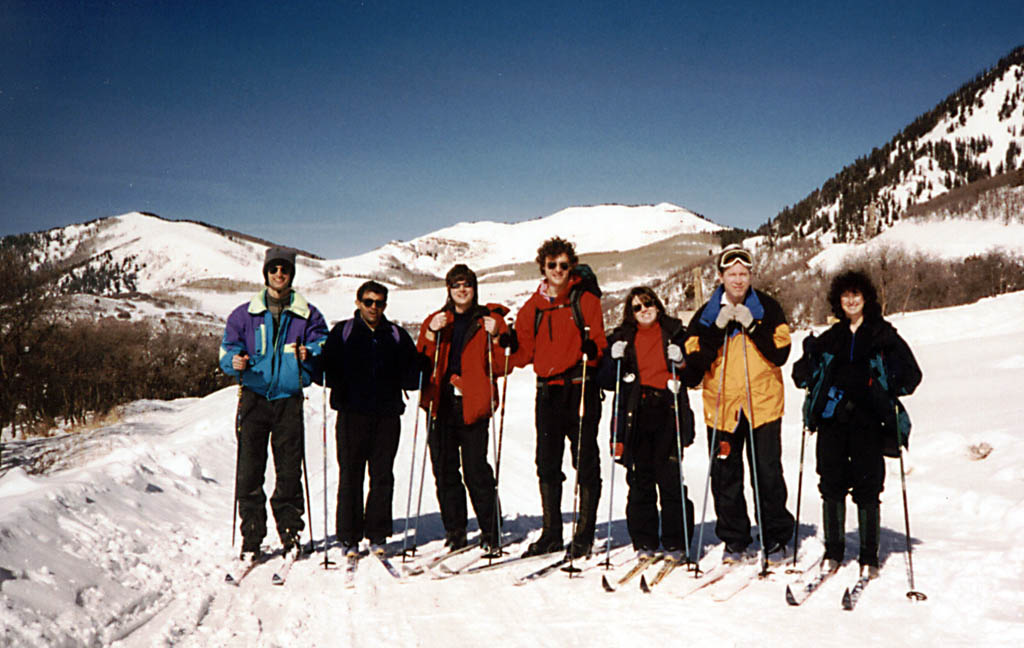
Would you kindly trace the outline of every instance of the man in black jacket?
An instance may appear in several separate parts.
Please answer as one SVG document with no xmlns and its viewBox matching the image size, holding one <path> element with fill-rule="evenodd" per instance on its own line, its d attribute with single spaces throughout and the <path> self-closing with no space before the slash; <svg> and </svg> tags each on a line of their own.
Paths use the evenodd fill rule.
<svg viewBox="0 0 1024 648">
<path fill-rule="evenodd" d="M 393 463 L 398 449 L 400 434 L 400 417 L 405 408 L 401 390 L 417 389 L 420 366 L 415 346 L 409 333 L 384 317 L 388 289 L 375 281 L 368 281 L 358 288 L 354 317 L 335 324 L 329 335 L 323 353 L 327 384 L 331 388 L 330 405 L 338 413 L 336 427 L 337 454 L 340 474 L 337 501 L 336 533 L 347 555 L 355 555 L 362 537 L 369 539 L 371 552 L 383 552 L 387 538 L 392 532 Z M 368 468 L 369 488 L 364 507 L 362 485 Z"/>
</svg>

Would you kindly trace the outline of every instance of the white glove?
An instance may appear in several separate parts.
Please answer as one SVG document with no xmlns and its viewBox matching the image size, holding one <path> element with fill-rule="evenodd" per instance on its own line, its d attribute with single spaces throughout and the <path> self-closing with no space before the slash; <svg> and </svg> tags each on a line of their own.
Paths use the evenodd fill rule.
<svg viewBox="0 0 1024 648">
<path fill-rule="evenodd" d="M 611 358 L 617 360 L 622 359 L 624 356 L 626 348 L 628 344 L 626 340 L 619 340 L 612 344 L 610 354 Z"/>
<path fill-rule="evenodd" d="M 677 379 L 668 379 L 666 386 L 669 391 L 674 394 L 678 394 L 680 390 L 681 386 L 681 382 Z"/>
<path fill-rule="evenodd" d="M 715 321 L 715 326 L 720 329 L 724 330 L 727 326 L 729 322 L 735 319 L 735 315 L 736 307 L 729 303 L 721 305 L 719 313 Z"/>
<path fill-rule="evenodd" d="M 754 318 L 749 308 L 743 304 L 740 304 L 734 307 L 734 318 L 744 329 L 749 330 Z"/>
<path fill-rule="evenodd" d="M 667 349 L 667 353 L 668 359 L 674 363 L 678 364 L 682 362 L 683 358 L 683 354 L 681 348 L 677 345 L 673 343 L 668 345 Z"/>
</svg>

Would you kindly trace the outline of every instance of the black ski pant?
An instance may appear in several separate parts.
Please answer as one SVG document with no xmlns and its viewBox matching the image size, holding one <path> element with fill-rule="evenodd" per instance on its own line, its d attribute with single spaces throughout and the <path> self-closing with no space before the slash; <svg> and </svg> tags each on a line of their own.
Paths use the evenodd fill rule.
<svg viewBox="0 0 1024 648">
<path fill-rule="evenodd" d="M 428 435 L 428 444 L 441 516 L 447 537 L 465 533 L 467 524 L 466 494 L 467 489 L 484 542 L 496 543 L 495 476 L 487 460 L 489 416 L 466 426 L 463 421 L 462 399 L 451 395 L 442 406 L 440 415 Z"/>
<path fill-rule="evenodd" d="M 629 487 L 626 510 L 627 525 L 634 547 L 638 550 L 656 550 L 659 546 L 659 521 L 660 525 L 660 543 L 666 551 L 687 550 L 683 529 L 683 503 L 678 446 L 671 392 L 643 388 L 634 418 L 634 426 L 630 440 L 630 464 L 627 468 L 627 483 Z M 692 501 L 686 497 L 687 536 L 692 539 L 694 508 Z"/>
<path fill-rule="evenodd" d="M 392 508 L 394 485 L 393 463 L 398 449 L 400 434 L 400 418 L 396 415 L 377 415 L 352 412 L 338 412 L 336 427 L 337 455 L 339 465 L 339 483 L 337 503 L 336 531 L 338 540 L 344 544 L 356 544 L 365 536 L 371 543 L 384 544 L 393 531 Z M 367 472 L 369 476 L 369 487 L 364 506 L 363 487 Z"/>
<path fill-rule="evenodd" d="M 726 458 L 719 458 L 717 448 L 711 448 L 711 486 L 717 518 L 716 534 L 727 546 L 730 551 L 743 551 L 751 542 L 751 527 L 744 490 L 744 468 L 742 456 L 746 453 L 748 465 L 755 466 L 749 443 L 749 427 L 745 413 L 741 413 L 735 433 L 717 431 L 717 445 L 725 441 L 730 449 Z M 786 508 L 787 492 L 781 461 L 781 418 L 754 428 L 753 432 L 756 454 L 757 491 L 764 520 L 760 520 L 765 548 L 777 544 L 785 545 L 792 536 L 795 522 L 793 517 Z M 709 449 L 714 428 L 708 426 Z M 754 485 L 753 473 L 750 481 Z"/>
<path fill-rule="evenodd" d="M 297 537 L 304 528 L 304 503 L 301 480 L 304 443 L 303 400 L 299 395 L 280 399 L 270 400 L 248 389 L 243 389 L 239 403 L 238 460 L 236 485 L 243 551 L 253 551 L 259 548 L 267 532 L 266 496 L 263 488 L 268 457 L 268 442 L 273 453 L 275 472 L 275 486 L 270 501 L 279 536 L 283 540 L 290 536 Z"/>
<path fill-rule="evenodd" d="M 562 471 L 562 466 L 566 437 L 570 441 L 571 463 L 576 470 L 580 486 L 599 493 L 601 486 L 600 465 L 597 438 L 601 409 L 599 390 L 593 381 L 587 380 L 582 427 L 582 446 L 580 446 L 580 419 L 578 414 L 581 394 L 581 383 L 572 383 L 567 385 L 538 383 L 535 405 L 536 444 L 535 461 L 540 484 L 550 484 L 559 490 L 566 477 Z"/>
<path fill-rule="evenodd" d="M 819 488 L 823 501 L 823 522 L 826 540 L 826 557 L 842 562 L 845 551 L 845 499 L 850 493 L 858 508 L 858 528 L 860 539 L 859 562 L 865 565 L 878 565 L 880 523 L 879 516 L 879 497 L 884 487 L 885 470 L 883 452 L 884 439 L 879 424 L 861 409 L 850 408 L 843 410 L 837 420 L 823 422 L 819 431 L 816 447 L 817 470 L 819 477 Z"/>
<path fill-rule="evenodd" d="M 825 501 L 844 501 L 848 494 L 852 494 L 853 501 L 859 505 L 877 505 L 884 487 L 885 469 L 882 451 L 882 433 L 877 424 L 855 417 L 843 422 L 823 422 L 816 443 L 816 459 L 819 478 L 819 492 Z"/>
</svg>

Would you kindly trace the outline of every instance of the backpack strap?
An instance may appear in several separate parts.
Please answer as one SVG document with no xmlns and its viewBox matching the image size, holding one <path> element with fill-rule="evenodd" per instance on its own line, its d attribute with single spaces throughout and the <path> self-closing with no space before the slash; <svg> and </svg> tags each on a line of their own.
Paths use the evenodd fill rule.
<svg viewBox="0 0 1024 648">
<path fill-rule="evenodd" d="M 355 318 L 351 318 L 344 322 L 342 330 L 342 343 L 346 342 L 353 329 Z M 400 341 L 400 335 L 398 325 L 390 321 L 391 326 L 392 336 L 397 345 Z"/>
</svg>

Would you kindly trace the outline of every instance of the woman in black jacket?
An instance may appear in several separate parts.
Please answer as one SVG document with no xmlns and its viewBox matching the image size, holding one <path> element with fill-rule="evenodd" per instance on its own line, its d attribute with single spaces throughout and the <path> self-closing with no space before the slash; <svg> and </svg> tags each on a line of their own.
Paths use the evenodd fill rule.
<svg viewBox="0 0 1024 648">
<path fill-rule="evenodd" d="M 850 493 L 858 508 L 860 545 L 859 560 L 863 576 L 877 576 L 880 526 L 879 515 L 879 496 L 883 489 L 885 472 L 883 455 L 899 456 L 899 444 L 906 445 L 902 422 L 910 423 L 897 397 L 912 393 L 921 380 L 921 372 L 909 347 L 890 323 L 883 319 L 876 291 L 869 277 L 861 271 L 847 271 L 832 280 L 828 298 L 833 312 L 839 321 L 817 338 L 811 335 L 804 342 L 804 354 L 793 366 L 793 379 L 797 386 L 809 390 L 803 413 L 808 431 L 818 432 L 816 451 L 819 488 L 823 502 L 823 528 L 826 546 L 824 569 L 837 570 L 844 557 L 845 499 Z"/>
<path fill-rule="evenodd" d="M 676 448 L 690 445 L 694 439 L 693 415 L 684 389 L 680 389 L 678 374 L 683 362 L 682 346 L 687 332 L 680 320 L 666 315 L 664 306 L 653 290 L 647 287 L 636 287 L 631 290 L 624 303 L 623 322 L 608 338 L 609 348 L 603 355 L 597 382 L 605 389 L 615 391 L 617 374 L 621 377 L 618 416 L 612 423 L 617 443 L 613 451 L 618 461 L 626 466 L 629 489 L 626 512 L 628 529 L 634 546 L 642 556 L 652 555 L 661 544 L 668 559 L 679 561 L 688 553 L 683 530 L 680 453 Z M 693 537 L 693 503 L 686 498 L 687 537 Z M 676 411 L 678 416 L 680 434 L 677 438 Z M 660 540 L 659 535 L 659 495 L 660 499 Z"/>
</svg>

